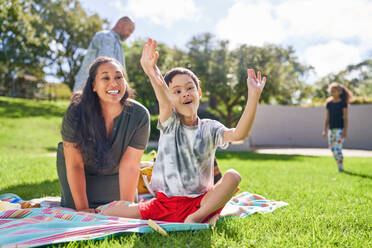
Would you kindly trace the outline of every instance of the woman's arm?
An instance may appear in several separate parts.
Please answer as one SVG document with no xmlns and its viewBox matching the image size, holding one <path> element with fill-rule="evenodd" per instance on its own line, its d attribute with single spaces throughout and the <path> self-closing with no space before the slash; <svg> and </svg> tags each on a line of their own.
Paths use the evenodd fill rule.
<svg viewBox="0 0 372 248">
<path fill-rule="evenodd" d="M 329 125 L 329 114 L 330 116 L 329 111 L 330 110 L 326 109 L 326 115 L 324 129 L 322 134 L 325 138 L 327 134 L 327 130 Z"/>
<path fill-rule="evenodd" d="M 133 202 L 135 197 L 136 189 L 137 189 L 140 165 L 141 158 L 145 150 L 135 148 L 128 146 L 123 155 L 120 161 L 119 168 L 119 178 L 120 196 L 120 200 L 129 201 Z"/>
<path fill-rule="evenodd" d="M 94 210 L 89 208 L 89 206 L 86 191 L 86 181 L 85 176 L 84 165 L 81 153 L 77 147 L 76 143 L 72 143 L 63 141 L 63 145 L 66 165 L 66 173 L 68 182 L 73 199 L 75 204 L 76 210 L 81 211 L 94 212 Z"/>
<path fill-rule="evenodd" d="M 342 137 L 342 138 L 346 138 L 347 137 L 348 121 L 348 108 L 343 108 L 343 112 L 344 126 Z"/>
</svg>

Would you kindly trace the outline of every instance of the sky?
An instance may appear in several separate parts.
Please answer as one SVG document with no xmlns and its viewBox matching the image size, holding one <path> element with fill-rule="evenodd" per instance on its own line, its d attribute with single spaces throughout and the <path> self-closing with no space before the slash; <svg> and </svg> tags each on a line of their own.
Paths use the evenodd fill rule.
<svg viewBox="0 0 372 248">
<path fill-rule="evenodd" d="M 214 34 L 217 39 L 226 39 L 230 41 L 230 48 L 232 49 L 242 44 L 261 46 L 265 44 L 274 44 L 286 47 L 290 46 L 296 51 L 296 55 L 301 63 L 314 66 L 315 72 L 307 79 L 313 82 L 329 73 L 336 73 L 343 69 L 350 64 L 355 64 L 372 57 L 372 0 L 239 0 L 100 0 L 80 0 L 81 4 L 89 14 L 98 13 L 101 18 L 106 18 L 112 27 L 120 17 L 128 15 L 136 22 L 136 28 L 132 36 L 127 40 L 129 44 L 135 40 L 150 37 L 173 47 L 185 48 L 187 42 L 195 35 L 207 32 Z"/>
</svg>

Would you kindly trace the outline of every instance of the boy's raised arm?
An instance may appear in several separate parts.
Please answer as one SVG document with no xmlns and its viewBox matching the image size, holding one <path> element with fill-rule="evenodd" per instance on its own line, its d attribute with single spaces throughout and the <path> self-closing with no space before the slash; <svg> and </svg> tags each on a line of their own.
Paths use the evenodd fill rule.
<svg viewBox="0 0 372 248">
<path fill-rule="evenodd" d="M 149 38 L 147 43 L 144 45 L 140 62 L 143 69 L 146 74 L 149 78 L 159 104 L 159 120 L 161 124 L 168 119 L 172 113 L 172 106 L 168 90 L 168 86 L 166 84 L 160 71 L 157 66 L 157 61 L 160 54 L 156 51 L 156 47 L 157 43 L 156 41 Z"/>
<path fill-rule="evenodd" d="M 247 79 L 248 93 L 248 97 L 245 109 L 236 127 L 228 130 L 224 132 L 223 142 L 227 142 L 238 141 L 245 139 L 248 135 L 254 121 L 257 107 L 260 96 L 266 82 L 266 76 L 261 81 L 261 72 L 257 72 L 257 78 L 254 69 L 247 69 L 248 76 Z"/>
</svg>

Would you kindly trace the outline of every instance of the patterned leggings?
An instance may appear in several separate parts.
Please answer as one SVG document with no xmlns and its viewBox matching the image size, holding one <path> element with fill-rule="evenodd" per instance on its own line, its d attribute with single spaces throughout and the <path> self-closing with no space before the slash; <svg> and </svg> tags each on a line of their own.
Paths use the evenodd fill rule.
<svg viewBox="0 0 372 248">
<path fill-rule="evenodd" d="M 342 137 L 343 129 L 339 129 L 335 128 L 337 129 L 329 129 L 328 132 L 328 142 L 329 148 L 330 148 L 337 163 L 339 170 L 339 171 L 343 171 L 343 159 L 342 148 L 344 140 Z"/>
</svg>

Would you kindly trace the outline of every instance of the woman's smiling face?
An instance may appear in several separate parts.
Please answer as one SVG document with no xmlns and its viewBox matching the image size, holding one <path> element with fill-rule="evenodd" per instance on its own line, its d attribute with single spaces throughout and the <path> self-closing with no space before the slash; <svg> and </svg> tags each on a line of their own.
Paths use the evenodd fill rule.
<svg viewBox="0 0 372 248">
<path fill-rule="evenodd" d="M 97 73 L 96 73 L 93 85 L 93 91 L 96 92 L 101 102 L 114 103 L 119 103 L 123 97 L 125 93 L 126 89 L 126 84 L 123 73 L 121 67 L 114 62 L 108 62 L 101 65 L 97 68 Z"/>
</svg>

